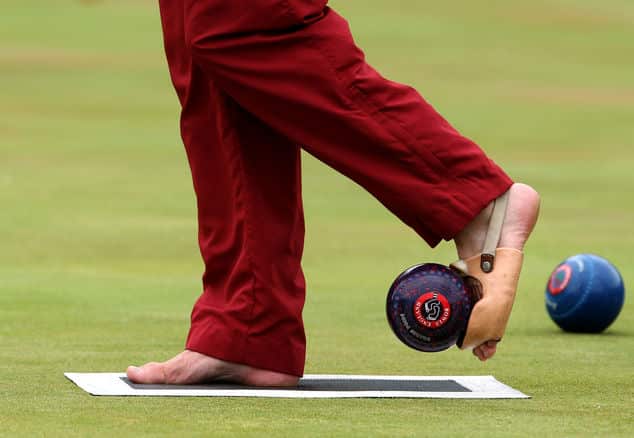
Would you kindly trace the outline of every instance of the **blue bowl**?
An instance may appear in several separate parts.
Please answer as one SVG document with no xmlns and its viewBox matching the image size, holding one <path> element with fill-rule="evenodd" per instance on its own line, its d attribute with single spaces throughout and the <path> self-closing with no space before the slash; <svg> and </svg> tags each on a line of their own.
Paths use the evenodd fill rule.
<svg viewBox="0 0 634 438">
<path fill-rule="evenodd" d="M 619 314 L 623 305 L 625 292 L 622 278 L 616 267 L 604 258 L 591 254 L 578 254 L 570 257 L 557 266 L 549 278 L 545 293 L 545 300 L 547 312 L 556 324 L 562 329 L 569 332 L 598 333 L 603 331 L 612 324 Z"/>
</svg>

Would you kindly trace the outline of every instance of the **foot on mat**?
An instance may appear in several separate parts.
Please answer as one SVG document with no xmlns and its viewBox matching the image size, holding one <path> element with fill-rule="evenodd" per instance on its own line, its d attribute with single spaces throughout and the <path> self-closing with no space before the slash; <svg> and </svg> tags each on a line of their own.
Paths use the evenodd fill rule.
<svg viewBox="0 0 634 438">
<path fill-rule="evenodd" d="M 214 381 L 232 382 L 250 386 L 291 387 L 297 385 L 299 378 L 295 376 L 257 368 L 241 364 L 224 361 L 193 351 L 186 350 L 169 360 L 161 363 L 151 362 L 140 367 L 130 366 L 127 370 L 127 376 L 132 382 L 140 384 L 170 384 L 181 385 L 206 383 Z"/>
</svg>

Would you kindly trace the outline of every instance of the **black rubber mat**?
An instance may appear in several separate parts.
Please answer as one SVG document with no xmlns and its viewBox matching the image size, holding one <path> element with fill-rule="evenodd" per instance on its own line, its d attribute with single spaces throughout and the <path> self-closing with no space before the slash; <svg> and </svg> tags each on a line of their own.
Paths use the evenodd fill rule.
<svg viewBox="0 0 634 438">
<path fill-rule="evenodd" d="M 252 387 L 220 382 L 201 385 L 175 385 L 153 384 L 136 384 L 123 377 L 120 379 L 134 389 L 145 390 L 235 390 L 251 389 L 255 390 L 286 389 L 308 391 L 399 391 L 422 392 L 470 392 L 472 391 L 453 380 L 407 380 L 384 378 L 386 379 L 366 379 L 360 378 L 348 379 L 311 378 L 301 379 L 297 388 L 278 388 Z"/>
</svg>

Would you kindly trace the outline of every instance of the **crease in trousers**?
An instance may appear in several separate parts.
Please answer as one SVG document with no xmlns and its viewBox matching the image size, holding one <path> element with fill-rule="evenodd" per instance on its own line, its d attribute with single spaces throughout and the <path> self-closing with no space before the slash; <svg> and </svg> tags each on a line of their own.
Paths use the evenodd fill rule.
<svg viewBox="0 0 634 438">
<path fill-rule="evenodd" d="M 363 52 L 354 44 L 347 22 L 322 0 L 159 0 L 164 40 L 171 77 L 182 107 L 181 130 L 197 198 L 200 249 L 204 261 L 203 292 L 193 308 L 186 348 L 220 359 L 299 376 L 303 375 L 306 343 L 301 314 L 305 295 L 305 283 L 301 267 L 304 227 L 301 192 L 300 148 L 360 184 L 431 246 L 455 237 L 480 211 L 509 188 L 513 181 L 474 143 L 457 132 L 413 88 L 387 80 L 366 63 Z"/>
</svg>

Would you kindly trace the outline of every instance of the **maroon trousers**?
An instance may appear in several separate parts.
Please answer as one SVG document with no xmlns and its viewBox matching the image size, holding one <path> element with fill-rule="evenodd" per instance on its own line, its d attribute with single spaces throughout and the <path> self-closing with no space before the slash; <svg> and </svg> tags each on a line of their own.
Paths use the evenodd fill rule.
<svg viewBox="0 0 634 438">
<path fill-rule="evenodd" d="M 181 130 L 191 169 L 198 203 L 199 242 L 206 269 L 203 277 L 204 291 L 193 309 L 187 348 L 225 360 L 295 375 L 303 375 L 305 339 L 301 315 L 305 292 L 301 261 L 304 230 L 300 177 L 300 147 L 360 184 L 433 247 L 442 239 L 451 239 L 486 205 L 508 189 L 512 182 L 474 143 L 457 133 L 414 89 L 386 80 L 365 62 L 363 53 L 355 45 L 345 20 L 326 6 L 327 0 L 159 0 L 170 73 L 182 106 Z"/>
</svg>

